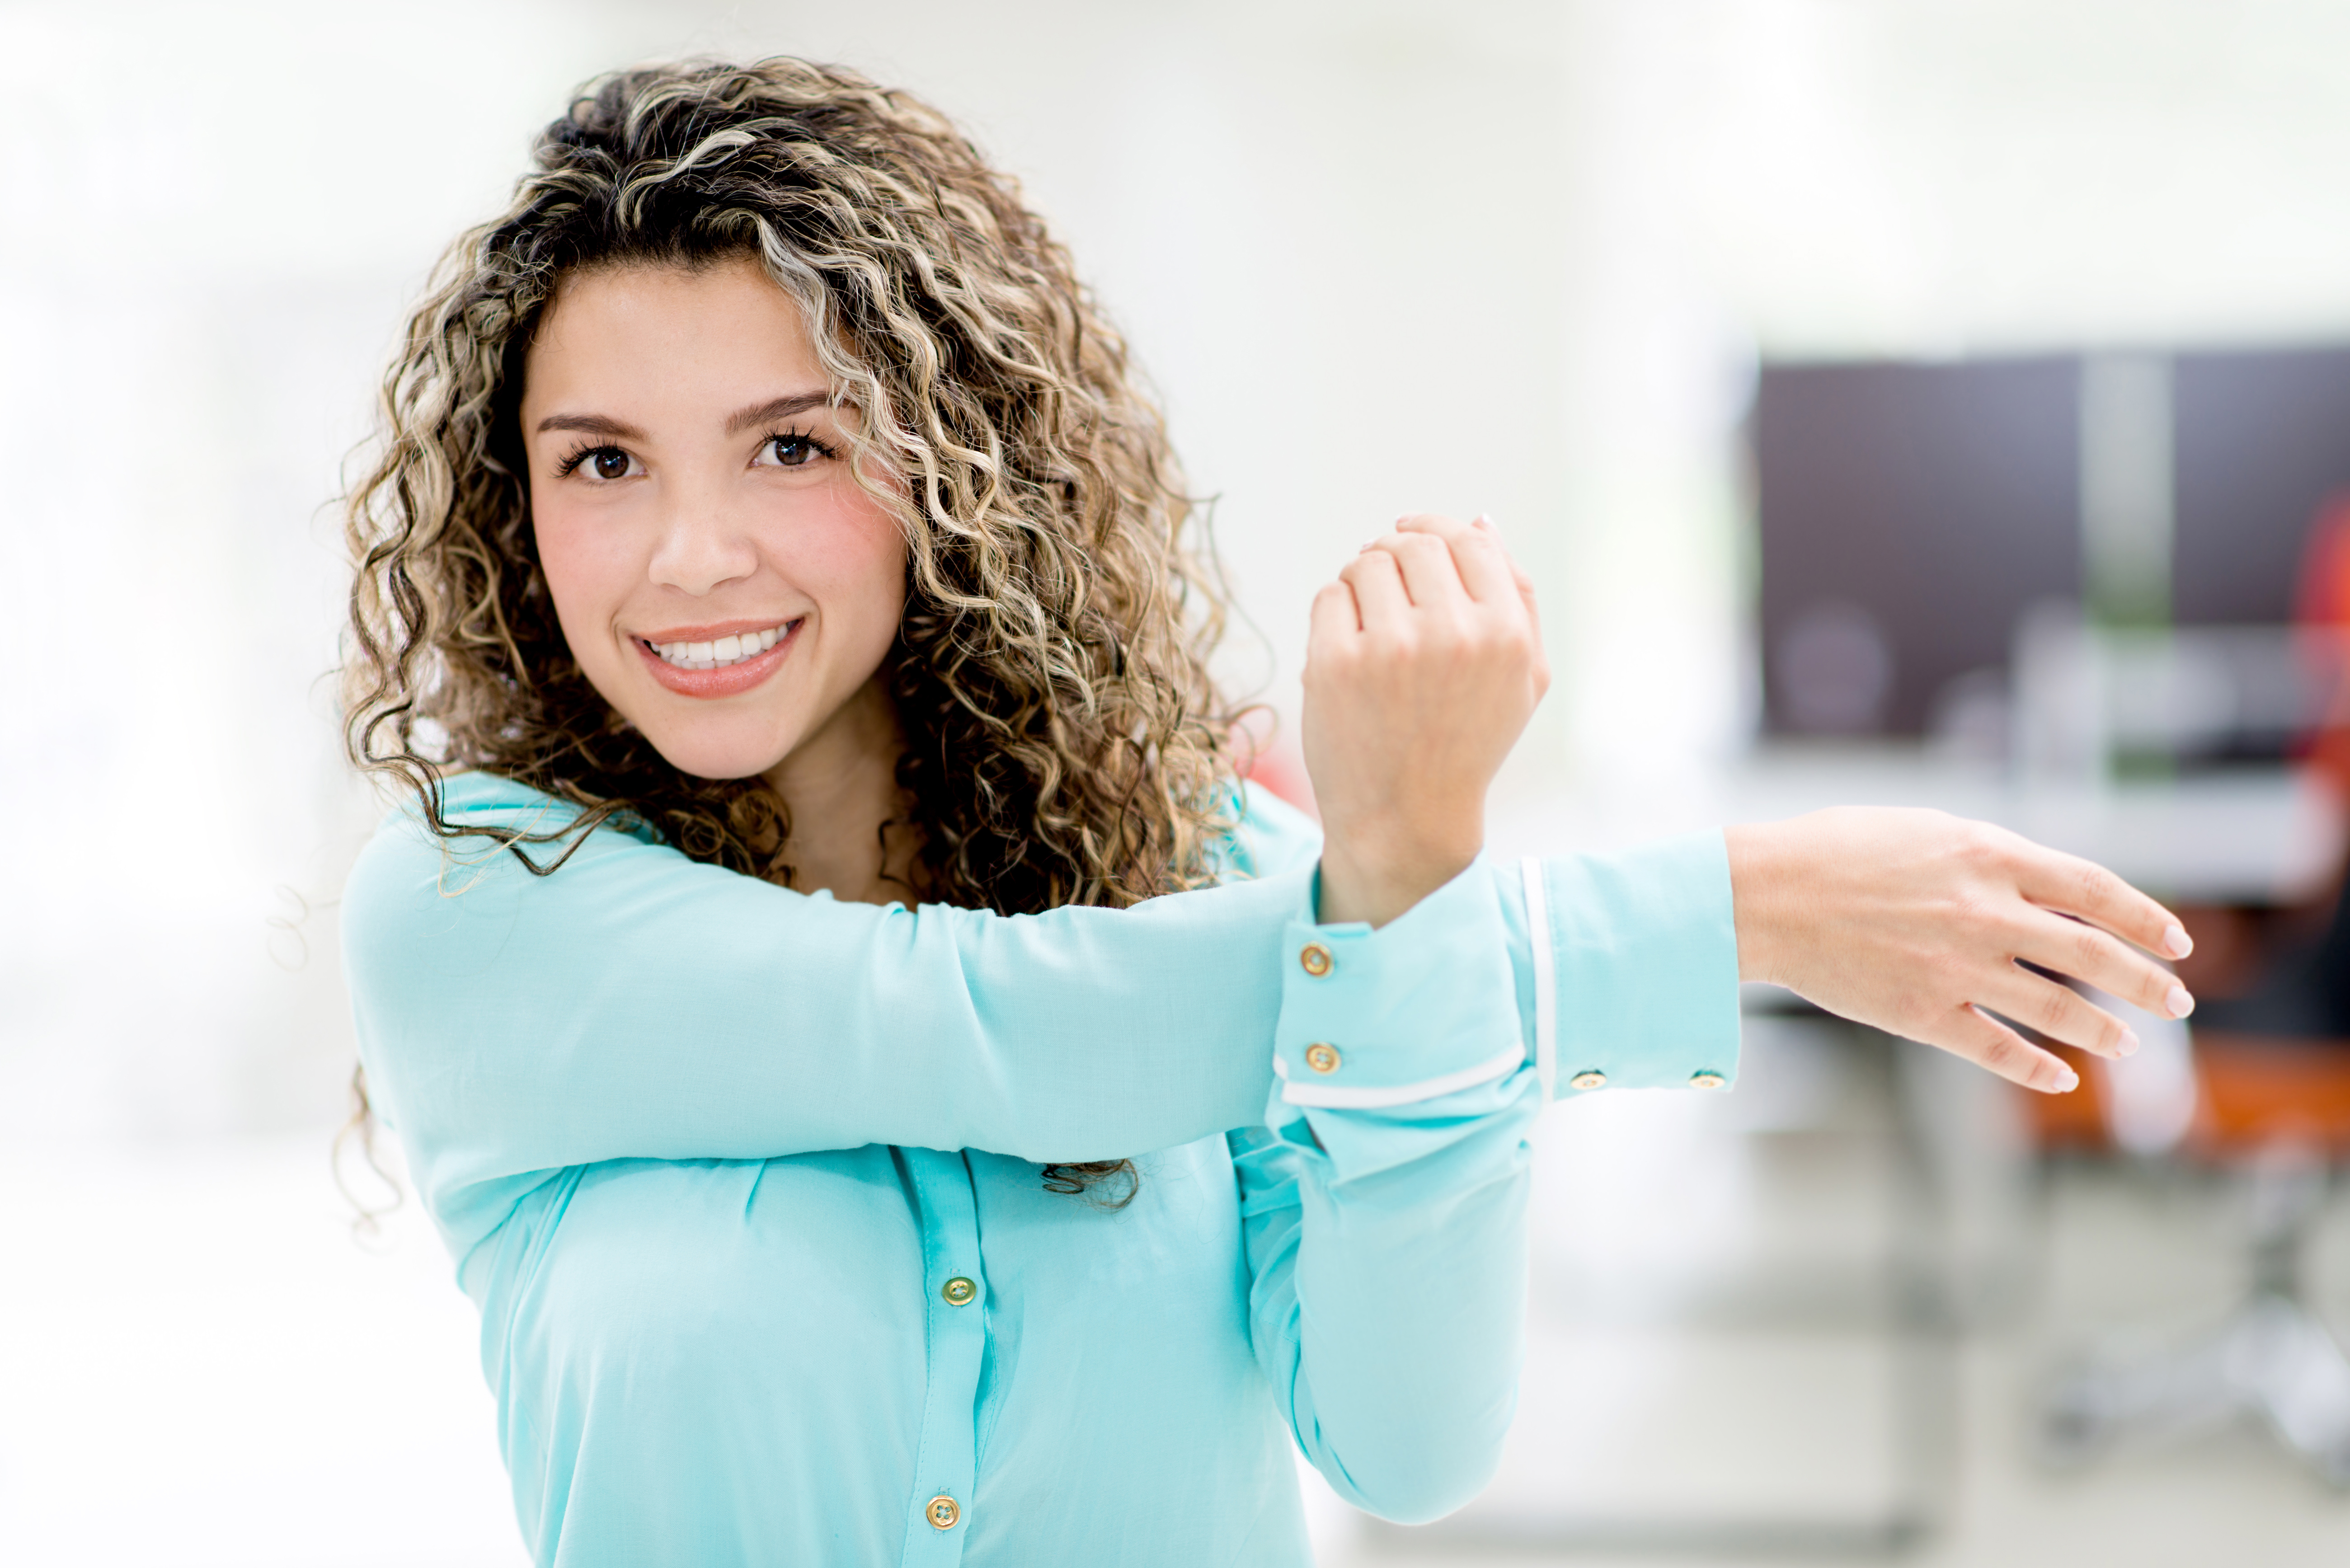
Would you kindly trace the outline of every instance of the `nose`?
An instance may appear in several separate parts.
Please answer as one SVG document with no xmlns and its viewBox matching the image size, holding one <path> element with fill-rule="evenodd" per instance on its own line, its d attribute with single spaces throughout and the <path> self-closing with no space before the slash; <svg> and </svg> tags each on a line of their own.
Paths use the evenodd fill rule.
<svg viewBox="0 0 2350 1568">
<path fill-rule="evenodd" d="M 659 539 L 648 567 L 652 581 L 697 597 L 706 596 L 726 583 L 748 577 L 757 570 L 757 554 L 749 531 L 718 495 L 691 486 L 663 504 Z"/>
</svg>

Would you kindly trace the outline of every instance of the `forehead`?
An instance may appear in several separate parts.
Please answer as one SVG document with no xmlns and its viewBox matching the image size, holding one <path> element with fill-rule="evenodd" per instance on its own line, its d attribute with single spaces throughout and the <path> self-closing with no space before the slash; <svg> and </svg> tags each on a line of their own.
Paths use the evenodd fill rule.
<svg viewBox="0 0 2350 1568">
<path fill-rule="evenodd" d="M 525 358 L 525 408 L 581 396 L 640 404 L 731 398 L 730 410 L 750 393 L 771 395 L 822 385 L 824 377 L 798 306 L 753 259 L 730 259 L 699 266 L 639 264 L 596 267 L 565 275 L 536 326 Z"/>
</svg>

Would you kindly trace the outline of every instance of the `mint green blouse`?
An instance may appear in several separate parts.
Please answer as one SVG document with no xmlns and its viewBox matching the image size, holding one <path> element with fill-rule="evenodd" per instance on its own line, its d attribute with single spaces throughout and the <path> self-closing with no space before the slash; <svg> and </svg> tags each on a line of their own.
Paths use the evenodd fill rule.
<svg viewBox="0 0 2350 1568">
<path fill-rule="evenodd" d="M 1488 1477 L 1513 1413 L 1522 1335 L 1527 1129 L 1555 1085 L 1659 1086 L 1735 1076 L 1737 969 L 1726 860 L 1718 834 L 1625 854 L 1474 868 L 1378 931 L 1313 921 L 1315 830 L 1295 812 L 1253 790 L 1218 886 L 1118 911 L 1071 908 L 1033 916 L 838 903 L 694 863 L 648 837 L 604 828 L 544 878 L 480 839 L 445 846 L 396 811 L 360 857 L 345 894 L 346 956 L 369 1082 L 482 1317 L 481 1348 L 524 1536 L 541 1564 L 1305 1564 L 1291 1440 L 1357 1505 L 1397 1520 L 1431 1519 L 1465 1502 Z M 447 819 L 481 828 L 559 826 L 567 808 L 508 781 L 468 774 L 445 784 Z M 1133 1156 L 1141 1181 L 1123 1209 L 1045 1190 L 1040 1163 Z"/>
</svg>

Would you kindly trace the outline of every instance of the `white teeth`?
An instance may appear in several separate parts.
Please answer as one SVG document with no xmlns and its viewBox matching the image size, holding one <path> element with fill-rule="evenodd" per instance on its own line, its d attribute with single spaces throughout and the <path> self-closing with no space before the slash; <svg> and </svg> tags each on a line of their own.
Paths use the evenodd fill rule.
<svg viewBox="0 0 2350 1568">
<path fill-rule="evenodd" d="M 707 670 L 729 666 L 757 656 L 774 648 L 789 628 L 790 623 L 759 631 L 722 638 L 703 642 L 675 642 L 650 645 L 667 664 L 691 670 Z"/>
</svg>

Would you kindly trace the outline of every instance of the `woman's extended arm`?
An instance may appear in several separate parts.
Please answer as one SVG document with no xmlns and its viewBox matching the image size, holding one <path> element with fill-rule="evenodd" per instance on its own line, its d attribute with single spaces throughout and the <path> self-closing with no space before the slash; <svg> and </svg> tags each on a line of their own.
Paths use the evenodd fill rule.
<svg viewBox="0 0 2350 1568">
<path fill-rule="evenodd" d="M 481 848 L 457 862 L 404 815 L 386 824 L 352 874 L 344 903 L 347 959 L 369 1082 L 444 1225 L 470 1233 L 511 1198 L 504 1184 L 570 1165 L 619 1158 L 760 1158 L 871 1143 L 989 1149 L 1044 1161 L 1135 1155 L 1261 1120 L 1280 1064 L 1289 1094 L 1382 1095 L 1467 1073 L 1500 1076 L 1529 1054 L 1543 969 L 1557 1002 L 1548 1017 L 1565 1074 L 1596 1067 L 1618 1084 L 1685 1082 L 1690 1071 L 1734 1072 L 1736 967 L 1726 863 L 1717 836 L 1550 864 L 1540 929 L 1526 920 L 1522 867 L 1479 864 L 1385 928 L 1315 925 L 1310 903 L 1317 836 L 1294 812 L 1253 794 L 1242 844 L 1260 877 L 1117 911 L 1077 908 L 1014 918 L 935 906 L 879 908 L 795 894 L 612 831 L 598 831 L 552 877 L 534 877 L 510 855 Z M 504 780 L 469 775 L 447 785 L 447 815 L 473 826 L 543 826 L 555 803 Z M 1474 953 L 1481 966 L 1398 964 L 1394 954 Z M 1341 1060 L 1326 1074 L 1306 1058 L 1309 1044 L 1335 1042 Z"/>
</svg>

